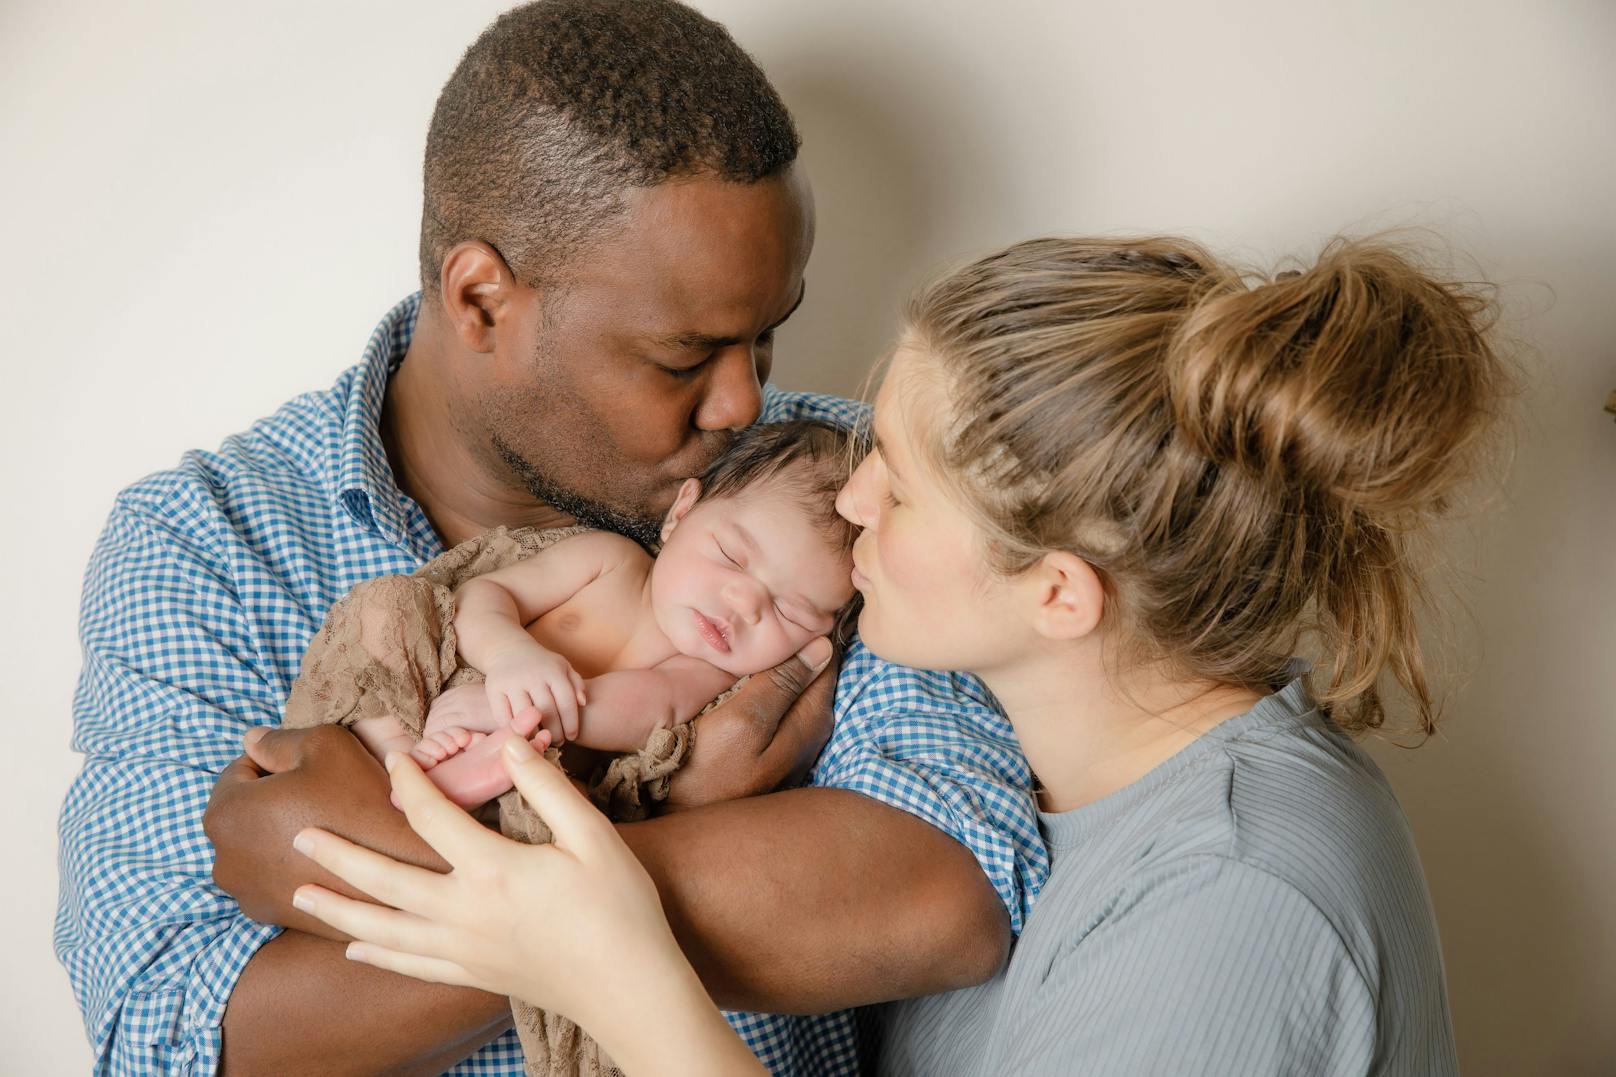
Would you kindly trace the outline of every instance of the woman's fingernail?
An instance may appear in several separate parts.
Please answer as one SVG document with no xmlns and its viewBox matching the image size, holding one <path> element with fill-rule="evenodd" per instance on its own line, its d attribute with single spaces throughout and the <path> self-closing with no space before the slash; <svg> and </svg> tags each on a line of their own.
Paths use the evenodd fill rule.
<svg viewBox="0 0 1616 1077">
<path fill-rule="evenodd" d="M 299 832 L 295 837 L 292 844 L 295 850 L 305 855 L 309 855 L 312 847 L 312 839 L 308 836 L 306 832 Z"/>
<path fill-rule="evenodd" d="M 818 637 L 807 645 L 800 651 L 798 656 L 809 668 L 812 673 L 816 674 L 828 664 L 832 651 L 832 647 L 828 637 Z"/>
<path fill-rule="evenodd" d="M 313 901 L 300 889 L 295 891 L 292 901 L 294 907 L 302 911 L 307 912 L 312 911 Z"/>
<path fill-rule="evenodd" d="M 396 751 L 389 751 L 384 758 L 384 767 L 388 773 L 392 773 L 398 765 L 399 761 L 402 757 L 403 753 Z"/>
<path fill-rule="evenodd" d="M 356 942 L 350 942 L 345 950 L 345 957 L 350 960 L 360 961 L 364 960 L 364 952 L 360 943 Z"/>
<path fill-rule="evenodd" d="M 507 741 L 504 747 L 505 753 L 515 761 L 526 761 L 535 757 L 536 753 L 530 744 L 520 736 L 512 736 Z"/>
<path fill-rule="evenodd" d="M 248 748 L 256 745 L 268 732 L 268 728 L 263 726 L 255 726 L 247 731 L 244 736 L 244 742 Z"/>
</svg>

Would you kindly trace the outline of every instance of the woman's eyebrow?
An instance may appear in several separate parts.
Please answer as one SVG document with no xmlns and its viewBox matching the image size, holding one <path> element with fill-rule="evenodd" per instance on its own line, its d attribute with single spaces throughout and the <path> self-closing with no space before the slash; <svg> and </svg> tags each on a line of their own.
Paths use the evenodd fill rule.
<svg viewBox="0 0 1616 1077">
<path fill-rule="evenodd" d="M 884 465 L 893 477 L 902 481 L 903 477 L 892 461 L 892 457 L 879 433 L 872 430 L 873 445 L 876 451 L 880 456 Z"/>
</svg>

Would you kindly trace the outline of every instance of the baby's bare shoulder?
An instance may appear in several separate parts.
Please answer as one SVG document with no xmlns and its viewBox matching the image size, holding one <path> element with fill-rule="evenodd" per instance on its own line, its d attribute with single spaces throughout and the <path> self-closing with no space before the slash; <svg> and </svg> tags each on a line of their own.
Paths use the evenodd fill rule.
<svg viewBox="0 0 1616 1077">
<path fill-rule="evenodd" d="M 595 530 L 570 537 L 557 544 L 557 548 L 563 545 L 575 543 L 577 554 L 599 558 L 603 574 L 616 571 L 648 568 L 652 561 L 649 554 L 633 540 L 609 531 Z"/>
</svg>

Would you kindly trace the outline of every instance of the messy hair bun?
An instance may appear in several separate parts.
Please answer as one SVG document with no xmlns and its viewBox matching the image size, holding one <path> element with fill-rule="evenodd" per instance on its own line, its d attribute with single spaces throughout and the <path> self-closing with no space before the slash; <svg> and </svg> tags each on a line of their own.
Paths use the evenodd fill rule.
<svg viewBox="0 0 1616 1077">
<path fill-rule="evenodd" d="M 1051 549 L 1071 550 L 1096 567 L 1112 596 L 1107 616 L 1124 627 L 1118 638 L 1187 676 L 1265 690 L 1283 681 L 1288 658 L 1311 633 L 1326 656 L 1314 692 L 1339 726 L 1356 732 L 1382 724 L 1381 676 L 1388 668 L 1414 701 L 1418 726 L 1430 732 L 1436 719 L 1414 622 L 1423 593 L 1415 543 L 1467 475 L 1510 388 L 1510 372 L 1489 341 L 1493 307 L 1481 289 L 1441 279 L 1389 242 L 1337 239 L 1309 269 L 1268 278 L 1229 268 L 1194 243 L 1170 237 L 1117 240 L 1043 239 L 999 251 L 931 287 L 910 306 L 910 327 L 948 375 L 952 413 L 933 433 L 936 463 L 986 530 L 1000 570 L 1014 574 Z"/>
</svg>

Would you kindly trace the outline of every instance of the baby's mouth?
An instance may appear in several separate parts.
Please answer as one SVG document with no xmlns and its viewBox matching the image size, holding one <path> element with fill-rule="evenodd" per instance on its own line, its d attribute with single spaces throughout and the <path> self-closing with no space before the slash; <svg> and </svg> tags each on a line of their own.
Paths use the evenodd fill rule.
<svg viewBox="0 0 1616 1077">
<path fill-rule="evenodd" d="M 714 649 L 721 653 L 728 654 L 731 648 L 724 631 L 714 622 L 706 617 L 698 610 L 693 610 L 698 633 L 705 642 Z"/>
</svg>

